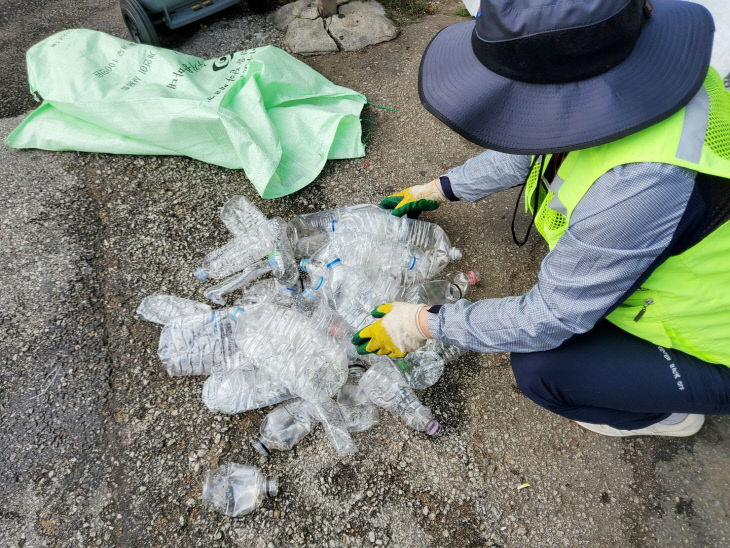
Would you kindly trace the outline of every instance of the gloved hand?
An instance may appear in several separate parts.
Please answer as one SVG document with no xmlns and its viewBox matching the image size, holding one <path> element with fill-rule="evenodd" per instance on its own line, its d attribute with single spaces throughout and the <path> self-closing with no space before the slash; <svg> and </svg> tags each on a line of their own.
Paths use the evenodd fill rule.
<svg viewBox="0 0 730 548">
<path fill-rule="evenodd" d="M 380 319 L 362 329 L 353 336 L 352 341 L 357 347 L 357 353 L 363 354 L 376 352 L 381 355 L 387 355 L 392 358 L 402 358 L 408 353 L 421 347 L 426 342 L 427 338 L 419 324 L 419 313 L 426 305 L 398 302 L 382 304 L 372 311 L 373 316 Z"/>
<path fill-rule="evenodd" d="M 393 214 L 400 217 L 407 213 L 409 217 L 416 217 L 423 211 L 428 211 L 435 210 L 441 202 L 448 201 L 441 188 L 439 178 L 425 184 L 409 187 L 401 191 L 388 196 L 379 203 L 381 207 L 387 209 L 392 209 Z"/>
</svg>

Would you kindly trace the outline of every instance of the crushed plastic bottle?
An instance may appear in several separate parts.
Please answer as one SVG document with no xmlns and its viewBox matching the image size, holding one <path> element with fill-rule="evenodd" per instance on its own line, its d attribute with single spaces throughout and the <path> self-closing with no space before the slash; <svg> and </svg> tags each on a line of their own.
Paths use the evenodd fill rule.
<svg viewBox="0 0 730 548">
<path fill-rule="evenodd" d="M 298 280 L 299 276 L 298 264 L 294 257 L 294 253 L 287 232 L 287 223 L 277 216 L 269 221 L 269 229 L 274 237 L 274 243 L 273 250 L 268 256 L 268 261 L 271 267 L 273 276 L 279 280 L 282 284 L 291 286 Z"/>
<path fill-rule="evenodd" d="M 170 295 L 156 294 L 144 298 L 135 312 L 144 320 L 164 325 L 177 318 L 197 314 L 211 314 L 211 308 L 206 304 Z"/>
<path fill-rule="evenodd" d="M 311 432 L 317 421 L 316 412 L 311 404 L 299 398 L 295 398 L 283 403 L 267 414 L 260 427 L 260 435 L 252 443 L 256 451 L 263 456 L 268 457 L 272 450 L 286 451 L 290 449 Z"/>
<path fill-rule="evenodd" d="M 226 227 L 234 236 L 245 235 L 251 237 L 258 235 L 266 234 L 269 227 L 269 221 L 265 215 L 248 200 L 243 195 L 233 195 L 222 207 L 220 213 L 220 218 Z"/>
<path fill-rule="evenodd" d="M 203 401 L 210 411 L 228 414 L 235 414 L 276 404 L 292 397 L 288 390 L 280 385 L 266 370 L 254 367 L 251 363 L 241 363 L 239 367 L 230 371 L 216 372 L 209 376 L 203 385 L 202 396 Z"/>
<path fill-rule="evenodd" d="M 368 430 L 379 422 L 379 416 L 377 408 L 370 400 L 363 390 L 359 386 L 360 380 L 365 372 L 365 368 L 359 365 L 353 364 L 349 366 L 349 372 L 348 381 L 343 385 L 338 394 L 337 398 L 337 402 L 347 423 L 347 427 L 350 432 L 360 432 Z"/>
<path fill-rule="evenodd" d="M 446 364 L 456 359 L 465 353 L 465 349 L 450 345 L 446 345 L 439 341 L 430 338 L 425 345 L 415 351 L 409 353 L 406 357 L 399 361 L 404 377 L 412 389 L 421 390 L 429 387 L 436 383 L 442 375 Z"/>
<path fill-rule="evenodd" d="M 452 261 L 461 260 L 462 254 L 458 248 L 452 247 L 449 239 L 445 232 L 439 225 L 425 221 L 392 215 L 390 210 L 376 208 L 364 208 L 343 213 L 339 219 L 333 221 L 331 225 L 333 233 L 346 233 L 371 234 L 381 240 L 397 241 L 418 247 L 425 251 L 439 251 L 443 253 Z"/>
<path fill-rule="evenodd" d="M 225 278 L 240 271 L 248 266 L 269 255 L 273 247 L 273 238 L 269 233 L 256 238 L 249 238 L 245 236 L 237 236 L 221 247 L 214 249 L 205 256 L 202 266 L 196 269 L 196 275 L 202 280 Z"/>
<path fill-rule="evenodd" d="M 219 512 L 231 517 L 235 517 L 250 513 L 260 506 L 266 497 L 276 497 L 278 493 L 278 477 L 266 477 L 255 467 L 234 463 L 227 463 L 208 472 L 204 480 L 202 496 L 203 501 Z"/>
<path fill-rule="evenodd" d="M 274 278 L 265 278 L 255 282 L 242 291 L 242 295 L 234 304 L 246 307 L 260 303 L 267 302 L 287 307 L 293 306 L 296 300 L 304 288 L 300 279 L 293 286 L 284 285 Z"/>
<path fill-rule="evenodd" d="M 234 324 L 232 317 L 235 309 L 221 309 L 214 311 L 175 318 L 163 326 L 158 345 L 158 356 L 171 376 L 210 375 L 217 369 L 231 370 L 239 367 L 240 356 L 233 338 Z"/>
<path fill-rule="evenodd" d="M 391 360 L 381 356 L 366 372 L 360 380 L 359 385 L 371 401 L 376 405 L 399 415 L 409 426 L 430 436 L 437 436 L 441 430 L 440 424 L 433 416 L 430 409 L 420 402 L 406 382 L 397 365 Z"/>
<path fill-rule="evenodd" d="M 343 264 L 338 258 L 324 264 L 304 258 L 299 266 L 309 275 L 309 286 L 314 292 L 321 291 L 329 305 L 337 311 L 355 331 L 372 321 L 371 311 L 379 304 L 399 300 L 405 290 L 404 286 L 395 279 L 386 275 L 378 277 L 368 276 L 356 267 L 349 267 Z"/>
<path fill-rule="evenodd" d="M 217 304 L 221 305 L 225 304 L 224 296 L 238 289 L 243 288 L 268 273 L 272 270 L 269 260 L 265 259 L 256 262 L 246 267 L 240 272 L 229 277 L 217 284 L 208 288 L 204 292 L 204 296 L 208 299 Z"/>
<path fill-rule="evenodd" d="M 383 273 L 396 278 L 405 286 L 431 278 L 443 270 L 450 260 L 449 256 L 440 251 L 428 252 L 403 242 L 376 239 L 370 234 L 337 233 L 332 235 L 331 240 L 311 257 L 313 261 L 325 262 L 332 257 L 340 258 L 344 265 L 361 267 L 367 271 L 375 271 L 375 275 Z"/>
<path fill-rule="evenodd" d="M 202 279 L 231 277 L 206 292 L 215 303 L 223 304 L 222 296 L 253 281 L 255 275 L 261 276 L 269 271 L 285 285 L 293 285 L 298 278 L 297 264 L 288 234 L 288 224 L 280 218 L 267 219 L 258 209 L 242 196 L 234 196 L 221 209 L 221 219 L 234 236 L 229 242 L 207 254 L 201 267 L 196 270 L 196 275 Z M 262 263 L 262 258 L 266 258 L 269 269 Z M 245 273 L 237 275 L 242 269 Z"/>
<path fill-rule="evenodd" d="M 340 410 L 331 398 L 344 383 L 347 377 L 347 357 L 343 349 L 325 334 L 313 327 L 304 314 L 292 308 L 286 308 L 265 302 L 240 311 L 240 315 L 235 314 L 236 326 L 236 340 L 240 351 L 256 363 L 257 367 L 264 368 L 294 396 L 299 396 L 313 405 L 333 446 L 339 454 L 355 452 L 357 448 L 350 436 Z"/>
<path fill-rule="evenodd" d="M 456 274 L 452 280 L 429 280 L 413 286 L 406 291 L 405 298 L 408 302 L 426 304 L 430 306 L 453 303 L 465 297 L 468 290 L 469 286 L 477 285 L 479 281 L 479 276 L 476 271 L 470 270 L 465 273 L 460 272 Z"/>
<path fill-rule="evenodd" d="M 333 230 L 334 224 L 346 213 L 370 210 L 379 210 L 378 206 L 371 204 L 358 204 L 332 210 L 320 211 L 294 216 L 289 222 L 288 234 L 296 255 L 299 258 L 310 256 L 321 247 L 326 244 Z"/>
<path fill-rule="evenodd" d="M 313 326 L 319 331 L 324 333 L 347 351 L 351 346 L 351 341 L 354 331 L 345 319 L 337 312 L 331 308 L 325 300 L 321 291 L 314 291 L 310 287 L 306 287 L 298 295 L 295 300 L 295 304 L 296 308 L 306 315 Z"/>
</svg>

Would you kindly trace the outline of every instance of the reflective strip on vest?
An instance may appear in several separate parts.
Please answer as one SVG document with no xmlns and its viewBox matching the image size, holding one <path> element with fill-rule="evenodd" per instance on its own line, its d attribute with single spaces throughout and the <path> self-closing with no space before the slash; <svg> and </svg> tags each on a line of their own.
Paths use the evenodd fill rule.
<svg viewBox="0 0 730 548">
<path fill-rule="evenodd" d="M 709 118 L 710 100 L 707 92 L 704 85 L 686 106 L 682 131 L 677 149 L 676 158 L 694 163 L 699 163 L 701 159 Z"/>
<path fill-rule="evenodd" d="M 564 181 L 560 176 L 556 175 L 553 180 L 549 187 L 551 191 L 554 195 L 551 201 L 549 202 L 548 207 L 552 209 L 565 216 L 567 216 L 567 209 L 558 196 L 558 192 L 562 185 L 563 185 Z"/>
</svg>

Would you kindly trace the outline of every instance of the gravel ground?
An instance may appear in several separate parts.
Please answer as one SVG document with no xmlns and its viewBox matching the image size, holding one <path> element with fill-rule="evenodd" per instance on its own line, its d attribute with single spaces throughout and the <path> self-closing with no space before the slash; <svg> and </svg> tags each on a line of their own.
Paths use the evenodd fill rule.
<svg viewBox="0 0 730 548">
<path fill-rule="evenodd" d="M 228 239 L 216 212 L 231 194 L 245 194 L 268 215 L 282 215 L 375 200 L 395 189 L 431 178 L 479 151 L 451 132 L 420 107 L 415 86 L 420 55 L 434 32 L 453 21 L 456 4 L 444 4 L 440 13 L 405 27 L 397 40 L 361 51 L 305 60 L 335 82 L 364 92 L 373 103 L 398 108 L 396 113 L 370 108 L 364 113 L 374 124 L 366 158 L 330 162 L 316 182 L 293 196 L 271 201 L 260 200 L 242 173 L 179 157 L 140 157 L 0 149 L 0 258 L 4 271 L 0 303 L 0 455 L 0 543 L 11 546 L 351 546 L 721 546 L 730 543 L 729 419 L 709 416 L 707 426 L 692 439 L 611 439 L 592 434 L 535 406 L 518 392 L 505 354 L 468 355 L 449 367 L 441 381 L 421 395 L 444 424 L 444 435 L 432 441 L 387 414 L 376 428 L 356 436 L 361 452 L 345 459 L 336 457 L 319 428 L 289 453 L 278 453 L 266 462 L 249 446 L 264 412 L 231 417 L 212 414 L 201 404 L 201 378 L 168 378 L 156 357 L 158 326 L 137 320 L 133 311 L 144 296 L 158 291 L 202 300 L 204 285 L 191 274 L 207 251 Z M 477 298 L 523 293 L 534 281 L 545 247 L 535 238 L 523 248 L 514 248 L 508 229 L 515 193 L 510 191 L 479 204 L 455 204 L 430 214 L 465 252 L 453 269 L 480 269 L 483 281 L 473 296 Z M 23 73 L 21 51 L 45 35 L 69 26 L 87 26 L 125 37 L 116 2 L 28 2 L 15 10 L 13 21 L 0 16 L 0 59 L 12 77 L 2 79 L 0 135 L 6 137 L 32 105 Z M 232 520 L 200 505 L 201 482 L 206 470 L 228 461 L 259 464 L 267 474 L 279 474 L 282 492 L 252 515 Z M 208 57 L 264 43 L 280 43 L 281 35 L 244 8 L 231 10 L 176 40 L 175 48 Z"/>
</svg>

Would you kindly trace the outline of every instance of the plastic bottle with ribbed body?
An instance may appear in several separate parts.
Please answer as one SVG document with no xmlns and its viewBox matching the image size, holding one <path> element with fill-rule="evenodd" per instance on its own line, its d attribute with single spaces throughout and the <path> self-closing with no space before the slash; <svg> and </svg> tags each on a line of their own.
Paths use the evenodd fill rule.
<svg viewBox="0 0 730 548">
<path fill-rule="evenodd" d="M 454 346 L 445 344 L 440 341 L 429 339 L 425 345 L 418 349 L 409 353 L 399 362 L 405 378 L 411 388 L 418 390 L 428 388 L 437 382 L 442 375 L 446 364 L 456 359 L 465 353 L 464 349 Z"/>
<path fill-rule="evenodd" d="M 325 264 L 303 259 L 299 266 L 310 276 L 308 286 L 315 292 L 321 291 L 327 303 L 339 313 L 355 331 L 372 321 L 371 311 L 379 304 L 399 300 L 404 291 L 404 286 L 394 278 L 384 275 L 376 277 L 366 275 L 361 269 L 344 265 L 339 259 L 335 259 Z"/>
<path fill-rule="evenodd" d="M 314 406 L 329 438 L 338 453 L 342 454 L 356 451 L 356 446 L 349 435 L 342 414 L 332 399 L 347 378 L 347 357 L 344 349 L 331 338 L 313 326 L 304 314 L 293 308 L 286 308 L 266 302 L 240 310 L 240 315 L 233 313 L 236 321 L 236 339 L 239 351 L 254 362 L 257 367 L 266 369 L 290 393 L 308 401 Z"/>
<path fill-rule="evenodd" d="M 315 328 L 304 314 L 295 309 L 285 307 L 268 302 L 264 302 L 248 307 L 241 307 L 234 310 L 232 317 L 235 323 L 235 338 L 239 351 L 257 364 L 265 365 L 291 392 L 309 400 L 325 395 L 332 397 L 347 378 L 347 359 L 344 351 L 322 332 Z"/>
<path fill-rule="evenodd" d="M 348 430 L 352 432 L 361 432 L 367 430 L 378 423 L 379 417 L 377 408 L 370 400 L 363 390 L 359 387 L 359 382 L 366 370 L 362 365 L 352 364 L 349 368 L 349 372 L 348 381 L 343 385 L 338 394 L 337 399 L 337 403 L 341 410 L 346 421 Z"/>
<path fill-rule="evenodd" d="M 428 280 L 408 288 L 405 293 L 405 299 L 409 302 L 425 304 L 432 306 L 453 303 L 465 297 L 468 290 L 469 286 L 477 285 L 479 281 L 479 274 L 475 271 L 471 270 L 465 273 L 460 272 L 455 275 L 452 280 Z"/>
<path fill-rule="evenodd" d="M 282 284 L 290 286 L 296 283 L 299 277 L 299 271 L 297 262 L 294 257 L 293 249 L 287 233 L 287 223 L 282 219 L 277 216 L 269 220 L 269 229 L 274 238 L 274 243 L 272 251 L 268 256 L 268 261 L 271 267 L 273 276 L 279 280 Z"/>
<path fill-rule="evenodd" d="M 175 318 L 163 326 L 158 345 L 158 356 L 165 366 L 168 373 L 173 376 L 209 375 L 217 369 L 235 369 L 240 359 L 237 350 L 237 346 L 233 338 L 234 326 L 232 315 L 235 309 L 221 309 L 214 311 Z"/>
<path fill-rule="evenodd" d="M 371 234 L 379 239 L 402 242 L 426 250 L 438 250 L 445 254 L 451 260 L 460 260 L 462 255 L 460 249 L 452 247 L 449 239 L 445 232 L 439 225 L 425 221 L 403 217 L 393 216 L 390 210 L 376 208 L 363 208 L 359 210 L 343 213 L 340 217 L 332 222 L 332 233 L 348 233 Z"/>
<path fill-rule="evenodd" d="M 290 392 L 275 380 L 267 370 L 256 367 L 249 361 L 240 361 L 237 368 L 227 371 L 216 372 L 210 375 L 203 385 L 202 394 L 203 403 L 212 411 L 228 414 L 235 414 L 272 405 L 291 398 Z"/>
<path fill-rule="evenodd" d="M 260 506 L 265 498 L 278 496 L 278 479 L 274 477 L 266 477 L 255 467 L 232 463 L 227 463 L 208 472 L 204 480 L 202 496 L 203 501 L 222 514 L 232 517 L 248 514 Z"/>
<path fill-rule="evenodd" d="M 333 230 L 333 221 L 336 223 L 345 213 L 380 209 L 376 205 L 368 204 L 359 204 L 332 210 L 320 211 L 294 216 L 289 222 L 288 234 L 297 257 L 309 256 L 326 243 Z"/>
<path fill-rule="evenodd" d="M 255 450 L 263 456 L 268 457 L 273 450 L 285 451 L 289 450 L 309 433 L 316 424 L 316 411 L 310 403 L 298 398 L 284 402 L 268 413 L 262 422 L 259 436 L 252 442 Z"/>
<path fill-rule="evenodd" d="M 243 307 L 250 306 L 264 302 L 269 302 L 286 307 L 293 306 L 303 287 L 301 280 L 297 281 L 294 285 L 290 286 L 282 284 L 276 278 L 265 278 L 255 282 L 243 290 L 241 296 L 234 303 Z"/>
<path fill-rule="evenodd" d="M 370 275 L 386 274 L 395 278 L 405 286 L 431 278 L 441 272 L 450 260 L 446 254 L 439 250 L 431 251 L 425 251 L 417 247 L 397 241 L 376 239 L 370 234 L 337 233 L 333 235 L 329 242 L 312 255 L 312 260 L 324 262 L 333 257 L 339 258 L 347 266 L 356 266 L 361 267 Z"/>
<path fill-rule="evenodd" d="M 359 385 L 371 401 L 376 405 L 399 415 L 409 426 L 430 436 L 439 435 L 441 428 L 439 422 L 435 420 L 430 409 L 422 404 L 415 395 L 398 368 L 391 360 L 384 358 L 376 361 L 365 373 L 360 380 Z"/>
<path fill-rule="evenodd" d="M 285 284 L 293 284 L 299 275 L 289 239 L 287 223 L 278 217 L 268 219 L 254 206 L 242 196 L 235 196 L 225 203 L 221 211 L 221 219 L 234 237 L 231 241 L 207 254 L 201 267 L 196 270 L 196 274 L 203 280 L 211 278 L 223 278 L 236 273 L 265 257 L 268 259 L 273 275 Z"/>
<path fill-rule="evenodd" d="M 247 266 L 241 271 L 228 277 L 219 283 L 206 289 L 204 292 L 205 297 L 215 303 L 221 305 L 225 304 L 225 295 L 237 290 L 245 287 L 271 271 L 271 267 L 268 259 L 262 259 Z"/>
<path fill-rule="evenodd" d="M 211 309 L 209 305 L 183 298 L 170 295 L 156 294 L 144 298 L 135 312 L 144 320 L 164 325 L 175 319 L 180 317 L 198 314 L 211 314 Z"/>
<path fill-rule="evenodd" d="M 211 251 L 205 256 L 202 266 L 196 269 L 196 274 L 201 280 L 216 279 L 227 277 L 240 271 L 272 253 L 274 246 L 274 237 L 266 226 L 256 233 L 238 235 L 224 245 Z"/>
</svg>

